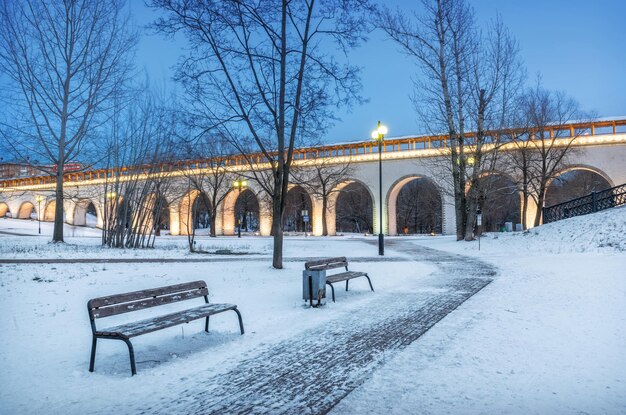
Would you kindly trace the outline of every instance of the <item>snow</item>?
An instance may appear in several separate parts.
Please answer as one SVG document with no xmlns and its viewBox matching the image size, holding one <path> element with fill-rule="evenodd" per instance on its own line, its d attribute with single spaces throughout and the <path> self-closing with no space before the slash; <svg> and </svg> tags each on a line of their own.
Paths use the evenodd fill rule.
<svg viewBox="0 0 626 415">
<path fill-rule="evenodd" d="M 529 254 L 541 253 L 546 254 L 581 253 L 621 253 L 626 252 L 626 205 L 609 210 L 601 211 L 592 215 L 579 216 L 537 227 L 524 232 L 496 233 L 487 234 L 481 238 L 481 251 L 477 252 L 478 241 L 462 244 L 450 243 L 450 237 L 438 238 L 434 240 L 428 239 L 428 246 L 437 249 L 443 249 L 466 255 L 478 255 L 482 258 L 488 260 L 492 253 Z"/>
<path fill-rule="evenodd" d="M 270 268 L 271 239 L 259 237 L 200 237 L 198 242 L 208 250 L 229 249 L 246 255 L 232 256 L 187 253 L 185 237 L 158 237 L 155 250 L 118 250 L 99 247 L 99 230 L 67 226 L 67 245 L 50 244 L 51 224 L 42 223 L 42 237 L 37 236 L 37 221 L 0 219 L 0 258 L 181 259 L 174 263 L 0 264 L 0 413 L 85 413 L 100 408 L 115 408 L 119 413 L 139 411 L 144 403 L 167 392 L 187 391 L 202 372 L 226 373 L 244 358 L 255 358 L 282 341 L 296 338 L 374 306 L 391 294 L 429 293 L 429 277 L 437 268 L 437 263 L 423 261 L 393 248 L 393 243 L 413 244 L 473 257 L 498 268 L 496 279 L 403 350 L 385 357 L 386 363 L 374 369 L 370 377 L 334 407 L 333 414 L 384 413 L 622 413 L 626 403 L 626 281 L 626 209 L 620 208 L 550 224 L 522 233 L 487 234 L 478 242 L 456 242 L 450 237 L 390 237 L 384 260 L 377 256 L 376 237 L 288 237 L 285 241 L 285 270 Z M 94 297 L 195 280 L 207 280 L 211 302 L 237 303 L 242 313 L 247 334 L 239 336 L 235 313 L 224 313 L 211 318 L 211 333 L 205 334 L 202 321 L 157 332 L 134 339 L 139 375 L 130 378 L 127 350 L 122 341 L 99 341 L 95 373 L 87 372 L 91 335 L 85 302 Z M 368 270 L 377 292 L 370 292 L 365 280 L 351 283 L 351 291 L 337 290 L 337 301 L 315 310 L 305 307 L 301 298 L 301 272 L 305 257 L 348 255 L 352 270 Z M 96 321 L 98 325 L 107 326 L 153 314 L 152 309 Z M 190 301 L 163 307 L 163 312 L 187 306 Z M 194 258 L 204 258 L 213 262 L 184 262 Z"/>
<path fill-rule="evenodd" d="M 201 258 L 202 254 L 188 252 L 188 236 L 170 236 L 157 238 L 154 249 L 121 249 L 101 247 L 101 230 L 89 227 L 64 225 L 65 244 L 56 244 L 48 243 L 52 237 L 53 222 L 41 222 L 42 235 L 37 234 L 38 221 L 0 218 L 0 258 L 41 258 L 44 251 L 47 258 L 88 258 L 92 259 L 149 258 Z M 314 243 L 320 238 L 300 236 L 288 237 L 289 243 L 285 247 L 284 256 L 289 257 L 317 256 L 322 257 L 337 256 L 337 252 L 349 253 L 351 257 L 370 256 L 374 249 L 363 243 L 360 235 L 332 238 L 333 244 Z M 215 252 L 228 251 L 233 254 L 246 254 L 246 257 L 261 258 L 272 254 L 273 239 L 253 236 L 240 238 L 233 236 L 214 238 L 204 235 L 197 235 L 195 239 L 196 243 L 196 250 L 209 252 L 214 255 L 204 255 L 211 258 L 227 258 L 231 255 L 215 255 Z M 316 251 L 312 254 L 307 253 L 313 243 Z M 375 234 L 365 238 L 371 241 L 377 241 Z M 24 239 L 23 235 L 37 236 Z"/>
<path fill-rule="evenodd" d="M 619 208 L 591 215 L 578 217 L 535 228 L 526 233 L 491 234 L 481 239 L 481 252 L 477 250 L 478 242 L 458 243 L 449 238 L 433 240 L 419 239 L 412 242 L 443 250 L 472 255 L 499 267 L 500 276 L 409 347 L 393 358 L 370 379 L 336 406 L 332 414 L 370 414 L 441 413 L 458 414 L 503 413 L 529 414 L 592 413 L 620 414 L 626 407 L 626 285 L 626 208 Z"/>
<path fill-rule="evenodd" d="M 492 262 L 501 264 L 501 276 L 376 372 L 371 379 L 337 405 L 333 414 L 425 413 L 473 414 L 484 413 L 601 413 L 614 414 L 623 413 L 626 403 L 626 317 L 626 282 L 624 278 L 625 256 L 619 260 L 610 254 L 597 256 L 564 254 L 555 262 L 554 256 L 542 255 L 536 258 L 512 258 L 498 255 Z M 380 402 L 379 395 L 388 398 Z"/>
</svg>

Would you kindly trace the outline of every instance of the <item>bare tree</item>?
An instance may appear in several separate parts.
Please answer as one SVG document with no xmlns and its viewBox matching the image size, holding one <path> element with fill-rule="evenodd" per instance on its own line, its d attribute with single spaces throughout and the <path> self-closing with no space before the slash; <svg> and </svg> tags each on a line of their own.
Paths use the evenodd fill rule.
<svg viewBox="0 0 626 415">
<path fill-rule="evenodd" d="M 539 154 L 534 151 L 534 146 L 530 138 L 530 126 L 523 126 L 524 122 L 520 121 L 519 125 L 520 129 L 510 131 L 505 134 L 511 143 L 509 150 L 505 151 L 499 165 L 503 167 L 503 171 L 509 172 L 514 177 L 522 195 L 521 204 L 521 222 L 524 229 L 528 229 L 527 215 L 532 194 L 533 166 L 537 164 Z"/>
<path fill-rule="evenodd" d="M 442 151 L 442 159 L 447 162 L 441 167 L 448 171 L 449 182 L 448 191 L 454 195 L 457 239 L 472 240 L 477 200 L 479 192 L 477 178 L 483 170 L 491 168 L 497 155 L 498 143 L 493 141 L 487 130 L 502 128 L 508 121 L 511 104 L 522 79 L 518 57 L 518 47 L 508 31 L 498 19 L 492 23 L 484 35 L 477 29 L 472 10 L 465 0 L 423 0 L 423 14 L 414 13 L 410 18 L 404 10 L 393 12 L 385 8 L 380 26 L 400 47 L 403 52 L 416 59 L 422 70 L 421 77 L 416 81 L 414 100 L 418 114 L 434 135 L 445 130 L 448 137 Z M 467 183 L 472 183 L 470 190 L 466 195 Z M 467 134 L 472 129 L 476 130 L 474 134 Z"/>
<path fill-rule="evenodd" d="M 519 143 L 517 150 L 512 153 L 512 157 L 517 158 L 513 166 L 518 169 L 518 174 L 525 178 L 523 182 L 528 184 L 528 194 L 524 197 L 532 197 L 537 207 L 537 213 L 534 220 L 534 226 L 538 226 L 541 222 L 541 208 L 544 204 L 549 183 L 557 177 L 559 172 L 567 163 L 570 156 L 577 150 L 573 145 L 577 138 L 585 131 L 579 130 L 562 129 L 557 127 L 575 121 L 588 121 L 592 118 L 581 111 L 577 102 L 562 92 L 555 92 L 547 90 L 543 87 L 539 79 L 534 87 L 528 90 L 522 99 L 522 111 L 530 136 L 526 138 L 529 143 Z"/>
<path fill-rule="evenodd" d="M 191 52 L 178 70 L 178 77 L 190 95 L 194 111 L 204 115 L 206 130 L 229 130 L 232 143 L 255 169 L 259 162 L 248 155 L 248 147 L 241 147 L 241 137 L 250 138 L 262 162 L 268 165 L 272 175 L 271 188 L 266 189 L 272 198 L 273 267 L 282 268 L 283 237 L 282 218 L 285 208 L 294 148 L 297 142 L 301 143 L 316 137 L 335 120 L 331 106 L 359 99 L 357 93 L 360 88 L 356 67 L 341 64 L 330 53 L 335 46 L 345 53 L 361 40 L 366 28 L 364 15 L 369 9 L 368 0 L 262 0 L 254 2 L 235 0 L 198 1 L 174 0 L 152 0 L 152 5 L 166 12 L 166 17 L 157 21 L 156 27 L 166 33 L 185 32 L 192 46 Z"/>
<path fill-rule="evenodd" d="M 129 57 L 136 43 L 136 36 L 130 29 L 128 17 L 123 16 L 123 2 L 119 0 L 24 0 L 19 2 L 3 1 L 0 10 L 0 69 L 13 81 L 10 98 L 13 112 L 4 124 L 21 159 L 33 155 L 52 164 L 46 173 L 56 175 L 56 205 L 53 242 L 63 242 L 63 180 L 65 163 L 79 157 L 89 146 L 88 140 L 103 119 L 99 115 L 105 111 L 129 75 L 131 68 Z"/>
<path fill-rule="evenodd" d="M 187 226 L 192 228 L 188 231 L 189 251 L 194 252 L 195 231 L 199 213 L 198 202 L 207 208 L 209 219 L 210 237 L 216 237 L 216 225 L 217 208 L 224 200 L 230 190 L 230 184 L 234 176 L 230 173 L 227 161 L 234 150 L 227 140 L 202 133 L 201 136 L 185 143 L 184 156 L 189 159 L 197 160 L 194 169 L 185 172 L 188 184 L 186 194 L 197 193 L 196 202 L 188 210 Z"/>
<path fill-rule="evenodd" d="M 107 148 L 107 177 L 104 188 L 104 221 L 102 242 L 105 246 L 120 248 L 135 248 L 152 247 L 165 197 L 169 193 L 172 180 L 170 176 L 169 167 L 176 156 L 175 151 L 174 130 L 177 123 L 175 113 L 148 93 L 136 100 L 133 107 L 123 108 L 117 106 L 112 119 Z"/>
<path fill-rule="evenodd" d="M 312 196 L 321 199 L 322 203 L 322 236 L 328 236 L 327 210 L 336 207 L 330 205 L 331 196 L 337 193 L 341 192 L 339 185 L 345 182 L 352 177 L 354 169 L 349 160 L 347 162 L 338 164 L 330 158 L 324 156 L 325 149 L 323 147 L 314 154 L 311 162 L 293 169 L 292 170 L 292 178 L 293 182 L 303 187 Z"/>
</svg>

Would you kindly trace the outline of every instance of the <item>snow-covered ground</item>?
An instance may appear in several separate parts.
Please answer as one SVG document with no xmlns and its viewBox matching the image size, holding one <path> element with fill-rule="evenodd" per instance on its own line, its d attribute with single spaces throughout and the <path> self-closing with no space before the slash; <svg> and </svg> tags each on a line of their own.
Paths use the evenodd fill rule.
<svg viewBox="0 0 626 415">
<path fill-rule="evenodd" d="M 228 251 L 233 254 L 244 254 L 248 257 L 266 257 L 272 253 L 273 242 L 271 238 L 247 236 L 240 238 L 233 236 L 214 238 L 204 235 L 195 236 L 196 250 L 208 252 L 209 255 L 188 252 L 188 236 L 165 236 L 157 238 L 153 249 L 112 249 L 101 246 L 101 230 L 89 227 L 64 225 L 64 234 L 65 244 L 50 244 L 54 224 L 50 222 L 41 222 L 42 233 L 38 236 L 38 222 L 34 220 L 24 220 L 5 218 L 0 218 L 0 259 L 69 258 L 81 259 L 126 258 L 220 258 L 229 257 L 218 253 Z M 319 238 L 300 236 L 288 237 L 289 243 L 285 244 L 284 256 L 288 257 L 333 256 L 343 252 L 353 257 L 369 256 L 377 254 L 375 249 L 363 243 L 364 237 L 357 236 L 335 237 L 331 238 L 333 244 L 321 243 Z M 368 236 L 366 240 L 377 241 L 377 236 Z M 309 249 L 315 249 L 309 254 Z M 34 236 L 25 238 L 25 235 Z"/>
<path fill-rule="evenodd" d="M 249 254 L 230 258 L 205 254 L 225 261 L 200 263 L 64 264 L 0 264 L 0 414 L 47 413 L 85 413 L 97 408 L 137 408 L 165 390 L 188 388 L 197 374 L 205 371 L 226 372 L 240 361 L 287 339 L 292 339 L 374 305 L 388 294 L 426 291 L 426 284 L 438 265 L 393 249 L 394 240 L 474 257 L 498 267 L 496 279 L 401 352 L 388 356 L 385 364 L 336 406 L 333 413 L 624 413 L 626 398 L 626 209 L 622 208 L 542 226 L 527 233 L 486 235 L 479 243 L 456 242 L 450 237 L 390 237 L 384 261 L 379 261 L 374 238 L 343 237 L 323 238 L 290 237 L 285 241 L 285 257 L 295 258 L 342 255 L 360 259 L 351 263 L 353 269 L 369 271 L 377 292 L 370 293 L 364 281 L 355 281 L 349 293 L 338 290 L 338 301 L 313 310 L 304 307 L 301 299 L 301 262 L 286 262 L 284 271 L 270 268 L 271 239 L 256 237 L 199 239 L 209 250 L 228 249 Z M 130 378 L 127 351 L 123 342 L 102 340 L 98 345 L 95 374 L 87 371 L 91 338 L 86 306 L 88 298 L 204 278 L 208 283 L 211 301 L 237 303 L 244 317 L 246 335 L 238 335 L 235 314 L 212 317 L 210 334 L 203 333 L 201 321 L 134 338 L 139 375 Z M 185 237 L 161 237 L 153 250 L 123 251 L 99 248 L 98 231 L 76 226 L 65 247 L 48 243 L 51 225 L 42 223 L 42 236 L 17 236 L 9 234 L 37 234 L 37 222 L 0 219 L 0 259 L 25 258 L 182 258 L 199 258 L 198 254 L 187 254 Z"/>
<path fill-rule="evenodd" d="M 434 248 L 475 256 L 498 267 L 501 273 L 495 280 L 375 373 L 372 378 L 337 405 L 334 414 L 424 413 L 478 414 L 503 413 L 528 414 L 622 414 L 626 413 L 626 209 L 621 208 L 588 216 L 574 218 L 538 228 L 527 233 L 492 234 L 482 238 L 480 253 L 477 242 L 459 243 L 444 239 L 415 241 Z"/>
</svg>

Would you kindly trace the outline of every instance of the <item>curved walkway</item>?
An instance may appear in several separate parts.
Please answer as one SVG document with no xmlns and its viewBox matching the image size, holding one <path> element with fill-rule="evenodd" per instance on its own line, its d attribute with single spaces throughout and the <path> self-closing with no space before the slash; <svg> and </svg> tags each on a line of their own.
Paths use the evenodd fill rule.
<svg viewBox="0 0 626 415">
<path fill-rule="evenodd" d="M 260 350 L 251 358 L 243 360 L 227 373 L 217 376 L 213 373 L 207 373 L 185 382 L 180 391 L 166 391 L 150 406 L 136 409 L 145 414 L 161 413 L 220 414 L 226 413 L 249 414 L 324 414 L 368 378 L 372 371 L 391 356 L 416 340 L 436 323 L 492 281 L 495 271 L 493 267 L 475 259 L 447 253 L 412 244 L 408 241 L 394 241 L 389 244 L 392 249 L 409 254 L 417 260 L 435 263 L 440 269 L 429 276 L 422 291 L 406 293 L 377 293 L 378 297 L 371 307 L 341 320 L 337 319 L 321 328 L 317 328 Z"/>
</svg>

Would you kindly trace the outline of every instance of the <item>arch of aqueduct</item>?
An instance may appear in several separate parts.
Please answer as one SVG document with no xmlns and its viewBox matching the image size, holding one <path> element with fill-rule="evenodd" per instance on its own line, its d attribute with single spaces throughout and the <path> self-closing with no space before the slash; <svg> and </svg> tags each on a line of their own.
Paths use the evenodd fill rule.
<svg viewBox="0 0 626 415">
<path fill-rule="evenodd" d="M 303 167 L 311 163 L 312 155 L 326 157 L 333 163 L 345 163 L 349 161 L 354 167 L 352 177 L 340 186 L 344 186 L 354 181 L 363 184 L 372 198 L 373 206 L 374 229 L 378 229 L 379 209 L 383 209 L 383 227 L 385 234 L 396 234 L 396 202 L 400 189 L 413 178 L 427 178 L 440 185 L 433 171 L 433 161 L 441 156 L 444 137 L 421 136 L 387 139 L 383 148 L 383 175 L 382 192 L 384 200 L 379 200 L 378 167 L 378 155 L 376 145 L 369 141 L 345 144 L 328 145 L 321 148 L 310 148 L 298 150 L 294 157 L 294 163 Z M 575 152 L 563 172 L 574 169 L 589 170 L 601 175 L 612 187 L 626 182 L 626 118 L 586 123 L 555 126 L 551 132 L 556 137 L 569 137 L 580 134 L 573 143 L 580 151 Z M 9 212 L 13 218 L 30 218 L 33 208 L 41 220 L 52 221 L 54 213 L 54 179 L 50 176 L 0 181 L 0 218 Z M 84 225 L 88 205 L 92 202 L 96 209 L 98 227 L 102 227 L 105 198 L 104 191 L 106 183 L 114 180 L 116 175 L 123 181 L 125 172 L 118 170 L 95 170 L 84 172 L 66 174 L 64 180 L 67 197 L 64 203 L 65 220 L 68 224 Z M 189 213 L 197 195 L 198 191 L 189 193 L 164 195 L 168 203 L 170 230 L 171 235 L 183 235 L 190 232 Z M 217 209 L 216 234 L 231 235 L 236 231 L 234 209 L 238 194 L 232 190 Z M 162 167 L 168 176 L 168 180 L 184 182 L 190 173 L 201 172 L 206 163 L 200 161 L 190 161 Z M 256 194 L 259 204 L 260 235 L 269 235 L 271 227 L 271 206 L 259 187 L 251 180 L 249 189 Z M 453 198 L 442 191 L 442 202 L 443 234 L 455 234 L 455 220 Z M 312 234 L 322 235 L 322 200 L 311 195 L 312 210 L 311 215 Z M 228 169 L 243 175 L 249 167 L 242 157 L 234 156 Z M 335 234 L 335 203 L 329 203 L 327 210 L 328 234 Z M 527 212 L 528 224 L 532 222 L 539 209 L 536 205 Z M 39 209 L 38 195 L 48 196 Z M 571 141 L 566 138 L 558 138 L 564 142 Z M 337 198 L 336 192 L 330 198 Z"/>
</svg>

